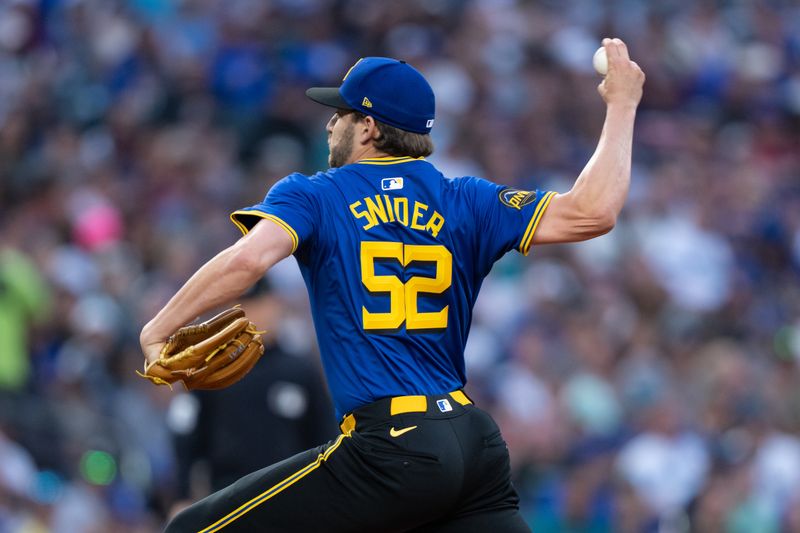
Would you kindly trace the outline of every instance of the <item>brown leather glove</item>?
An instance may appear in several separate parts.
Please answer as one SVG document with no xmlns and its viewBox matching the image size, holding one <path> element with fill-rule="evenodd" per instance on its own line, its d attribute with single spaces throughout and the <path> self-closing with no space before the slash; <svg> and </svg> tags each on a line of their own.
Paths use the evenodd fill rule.
<svg viewBox="0 0 800 533">
<path fill-rule="evenodd" d="M 255 325 L 246 318 L 243 310 L 235 306 L 200 324 L 184 326 L 171 335 L 162 349 L 159 359 L 149 364 L 145 363 L 144 372 L 136 373 L 158 385 L 170 385 L 181 380 L 188 390 L 201 389 L 218 389 L 226 387 L 236 382 L 249 372 L 264 352 L 261 336 Z"/>
</svg>

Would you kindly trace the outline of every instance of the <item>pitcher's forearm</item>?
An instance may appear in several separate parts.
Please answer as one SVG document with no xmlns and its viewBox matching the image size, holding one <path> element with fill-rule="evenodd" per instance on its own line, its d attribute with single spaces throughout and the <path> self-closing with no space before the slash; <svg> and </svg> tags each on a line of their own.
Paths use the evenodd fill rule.
<svg viewBox="0 0 800 533">
<path fill-rule="evenodd" d="M 608 106 L 603 130 L 596 150 L 576 181 L 571 191 L 581 212 L 592 213 L 599 218 L 616 218 L 623 206 L 629 189 L 631 173 L 631 160 L 633 133 L 636 105 L 616 105 L 612 104 Z"/>
<path fill-rule="evenodd" d="M 157 360 L 164 342 L 172 333 L 207 312 L 240 296 L 275 264 L 290 255 L 294 249 L 294 241 L 284 228 L 269 220 L 260 220 L 245 236 L 210 260 L 198 270 L 143 329 L 140 335 L 140 342 L 147 362 L 152 363 Z"/>
<path fill-rule="evenodd" d="M 239 261 L 236 247 L 231 247 L 221 252 L 198 270 L 143 329 L 143 336 L 153 340 L 163 340 L 180 327 L 184 326 L 203 314 L 238 297 L 257 281 L 263 273 Z"/>
</svg>

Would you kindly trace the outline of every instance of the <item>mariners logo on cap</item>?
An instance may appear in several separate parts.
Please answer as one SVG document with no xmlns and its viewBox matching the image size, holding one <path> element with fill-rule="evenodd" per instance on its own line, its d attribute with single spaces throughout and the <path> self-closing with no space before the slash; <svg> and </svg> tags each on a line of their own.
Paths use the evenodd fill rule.
<svg viewBox="0 0 800 533">
<path fill-rule="evenodd" d="M 382 190 L 386 191 L 393 190 L 399 190 L 403 188 L 403 177 L 392 177 L 388 178 L 381 179 L 381 186 Z"/>
</svg>

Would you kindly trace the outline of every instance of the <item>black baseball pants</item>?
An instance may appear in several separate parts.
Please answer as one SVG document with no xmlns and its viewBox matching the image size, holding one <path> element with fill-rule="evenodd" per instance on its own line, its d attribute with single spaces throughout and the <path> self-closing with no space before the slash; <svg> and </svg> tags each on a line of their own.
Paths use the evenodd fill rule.
<svg viewBox="0 0 800 533">
<path fill-rule="evenodd" d="M 165 530 L 169 533 L 258 532 L 297 532 L 301 533 L 346 532 L 390 533 L 395 532 L 483 533 L 530 532 L 518 510 L 518 497 L 511 484 L 508 452 L 497 425 L 487 413 L 473 406 L 460 390 L 445 395 L 386 398 L 358 409 L 343 420 L 342 433 L 336 440 L 245 476 L 234 484 L 207 497 L 178 514 Z"/>
</svg>

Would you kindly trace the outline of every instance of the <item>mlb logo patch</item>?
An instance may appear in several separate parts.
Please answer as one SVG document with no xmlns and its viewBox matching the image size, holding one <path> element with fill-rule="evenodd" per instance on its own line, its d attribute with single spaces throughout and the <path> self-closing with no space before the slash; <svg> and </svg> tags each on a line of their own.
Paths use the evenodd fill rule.
<svg viewBox="0 0 800 533">
<path fill-rule="evenodd" d="M 381 184 L 382 190 L 386 191 L 393 190 L 399 190 L 403 188 L 403 177 L 393 177 L 382 179 Z"/>
<path fill-rule="evenodd" d="M 436 402 L 438 407 L 440 411 L 444 413 L 447 412 L 452 411 L 453 409 L 451 405 L 447 399 L 441 399 Z"/>
</svg>

